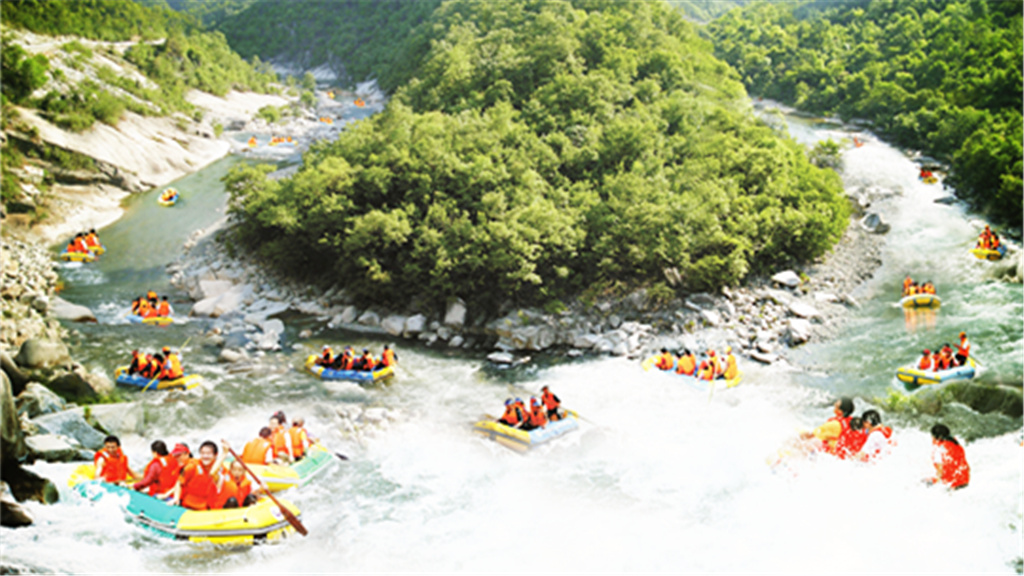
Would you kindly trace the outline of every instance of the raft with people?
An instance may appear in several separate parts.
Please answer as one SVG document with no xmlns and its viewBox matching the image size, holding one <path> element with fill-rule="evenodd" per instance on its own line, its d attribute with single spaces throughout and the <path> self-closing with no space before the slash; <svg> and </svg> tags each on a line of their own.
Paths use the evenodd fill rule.
<svg viewBox="0 0 1024 576">
<path fill-rule="evenodd" d="M 943 384 L 954 381 L 973 379 L 977 372 L 977 366 L 974 358 L 968 358 L 967 363 L 959 366 L 952 366 L 947 369 L 936 371 L 918 368 L 918 365 L 912 364 L 898 368 L 896 374 L 898 381 L 902 383 L 904 389 L 908 392 L 915 391 L 921 387 L 926 385 Z"/>
<path fill-rule="evenodd" d="M 128 374 L 129 366 L 121 366 L 116 369 L 114 375 L 116 384 L 132 387 L 145 391 L 180 390 L 191 390 L 202 383 L 202 377 L 198 374 L 187 374 L 175 379 L 161 379 L 157 377 L 150 378 L 139 374 Z"/>
<path fill-rule="evenodd" d="M 276 492 L 305 485 L 324 471 L 335 461 L 335 455 L 322 445 L 318 443 L 313 443 L 308 447 L 300 460 L 289 464 L 274 464 L 264 465 L 248 463 L 248 467 L 272 492 Z"/>
<path fill-rule="evenodd" d="M 562 436 L 579 427 L 578 414 L 570 410 L 562 410 L 563 415 L 561 419 L 549 422 L 544 426 L 527 431 L 496 421 L 491 418 L 486 418 L 475 423 L 473 427 L 474 433 L 495 441 L 502 445 L 517 451 L 524 452 Z"/>
<path fill-rule="evenodd" d="M 73 262 L 92 263 L 97 259 L 97 255 L 92 252 L 72 252 L 64 251 L 59 254 L 59 258 L 63 261 L 68 262 Z"/>
<path fill-rule="evenodd" d="M 385 366 L 377 367 L 370 371 L 356 370 L 341 370 L 324 367 L 315 363 L 318 357 L 315 355 L 310 355 L 307 359 L 305 364 L 307 371 L 325 380 L 344 380 L 358 382 L 375 382 L 393 376 L 394 372 L 392 366 Z"/>
<path fill-rule="evenodd" d="M 311 355 L 306 358 L 305 366 L 307 371 L 325 380 L 343 380 L 359 382 L 374 382 L 394 376 L 393 368 L 398 358 L 390 345 L 385 345 L 380 359 L 375 359 L 368 349 L 363 349 L 363 356 L 356 357 L 351 346 L 346 346 L 341 355 L 334 355 L 330 345 L 324 345 L 320 356 Z"/>
<path fill-rule="evenodd" d="M 136 314 L 128 314 L 126 317 L 129 323 L 162 326 L 166 326 L 174 323 L 174 318 L 169 316 L 156 316 L 146 317 Z"/>
<path fill-rule="evenodd" d="M 998 234 L 991 230 L 990 226 L 986 225 L 984 229 L 980 234 L 976 246 L 971 252 L 976 258 L 985 260 L 994 261 L 1001 260 L 1006 253 L 1007 249 L 1000 239 Z"/>
<path fill-rule="evenodd" d="M 170 207 L 175 205 L 180 196 L 179 192 L 173 188 L 165 189 L 158 198 L 158 204 L 165 207 Z"/>
<path fill-rule="evenodd" d="M 732 353 L 732 349 L 729 345 L 725 350 L 726 357 L 723 361 L 714 350 L 708 350 L 704 356 L 697 358 L 690 350 L 686 350 L 674 357 L 666 348 L 662 348 L 660 354 L 649 357 L 642 362 L 641 366 L 645 371 L 649 371 L 653 368 L 658 368 L 660 372 L 669 373 L 675 377 L 681 378 L 695 388 L 702 391 L 710 391 L 714 385 L 723 384 L 725 388 L 732 388 L 738 385 L 742 378 L 742 374 L 739 370 L 735 357 Z"/>
<path fill-rule="evenodd" d="M 941 298 L 934 294 L 915 294 L 902 297 L 899 302 L 899 305 L 904 308 L 939 308 L 941 305 Z"/>
<path fill-rule="evenodd" d="M 294 529 L 272 500 L 265 498 L 250 506 L 209 510 L 192 510 L 171 504 L 151 495 L 121 485 L 95 480 L 95 464 L 84 464 L 76 468 L 67 484 L 87 500 L 96 501 L 110 496 L 120 505 L 128 521 L 141 526 L 161 536 L 174 539 L 225 545 L 250 545 L 278 540 Z M 301 513 L 295 505 L 283 500 L 278 501 L 297 518 Z"/>
</svg>

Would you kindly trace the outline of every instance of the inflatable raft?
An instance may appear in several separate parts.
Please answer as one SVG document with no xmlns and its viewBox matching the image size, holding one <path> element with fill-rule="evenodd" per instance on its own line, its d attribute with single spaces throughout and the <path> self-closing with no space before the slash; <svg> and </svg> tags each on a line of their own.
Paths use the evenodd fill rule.
<svg viewBox="0 0 1024 576">
<path fill-rule="evenodd" d="M 336 458 L 321 444 L 313 444 L 309 448 L 302 459 L 290 465 L 262 465 L 246 464 L 266 485 L 270 491 L 275 492 L 305 485 L 312 479 L 324 471 Z"/>
<path fill-rule="evenodd" d="M 925 385 L 943 384 L 954 381 L 972 379 L 976 374 L 976 364 L 973 358 L 968 358 L 968 364 L 936 372 L 929 370 L 921 370 L 914 364 L 898 368 L 896 374 L 898 380 L 906 391 L 911 392 Z"/>
<path fill-rule="evenodd" d="M 326 380 L 345 380 L 359 382 L 375 382 L 393 376 L 394 372 L 391 366 L 379 368 L 372 371 L 342 370 L 328 369 L 314 363 L 318 357 L 315 355 L 310 355 L 307 359 L 305 364 L 307 371 Z"/>
<path fill-rule="evenodd" d="M 162 206 L 167 207 L 174 206 L 179 199 L 180 195 L 175 189 L 172 188 L 168 191 L 173 191 L 173 194 L 165 200 L 162 193 L 158 198 L 158 204 Z"/>
<path fill-rule="evenodd" d="M 674 368 L 671 370 L 663 370 L 655 368 L 658 356 L 652 356 L 643 361 L 642 366 L 646 372 L 654 369 L 660 373 L 684 380 L 693 387 L 702 391 L 708 391 L 711 387 L 711 382 L 714 382 L 716 388 L 732 388 L 738 385 L 742 379 L 743 373 L 739 371 L 734 378 L 727 380 L 720 377 L 712 381 L 703 380 L 693 376 L 677 373 Z M 708 359 L 704 357 L 697 360 L 698 366 L 702 360 Z"/>
<path fill-rule="evenodd" d="M 996 261 L 1002 259 L 1007 251 L 1006 245 L 1001 245 L 996 249 L 991 249 L 975 248 L 970 251 L 976 258 L 985 260 Z"/>
<path fill-rule="evenodd" d="M 197 374 L 189 374 L 173 380 L 163 380 L 148 378 L 138 375 L 128 375 L 128 366 L 123 366 L 115 369 L 115 382 L 120 385 L 137 388 L 143 391 L 174 390 L 190 390 L 199 385 L 202 381 L 202 377 Z"/>
<path fill-rule="evenodd" d="M 917 294 L 903 297 L 899 302 L 900 306 L 904 308 L 939 308 L 941 305 L 941 298 L 933 294 Z"/>
<path fill-rule="evenodd" d="M 68 262 L 85 262 L 90 263 L 96 261 L 97 255 L 92 252 L 69 252 L 65 251 L 59 254 L 59 258 L 63 261 Z"/>
<path fill-rule="evenodd" d="M 507 447 L 520 452 L 525 452 L 532 448 L 557 438 L 579 427 L 578 416 L 575 412 L 566 410 L 562 419 L 549 423 L 544 427 L 528 431 L 517 429 L 498 422 L 490 418 L 476 422 L 474 426 L 474 432 L 497 442 Z"/>
<path fill-rule="evenodd" d="M 171 505 L 147 494 L 114 484 L 94 480 L 94 465 L 84 463 L 75 470 L 68 482 L 80 495 L 89 500 L 94 501 L 110 496 L 116 499 L 129 521 L 167 538 L 227 545 L 250 545 L 278 540 L 293 529 L 280 510 L 270 499 L 266 498 L 249 507 L 217 510 L 197 511 Z M 297 517 L 301 514 L 293 504 L 279 499 L 282 504 Z"/>
<path fill-rule="evenodd" d="M 105 252 L 105 247 L 101 244 L 94 246 L 87 246 L 92 253 L 97 256 L 102 256 Z"/>
<path fill-rule="evenodd" d="M 126 317 L 130 323 L 161 326 L 165 326 L 174 323 L 173 317 L 169 316 L 158 316 L 145 318 L 136 314 L 130 314 Z"/>
<path fill-rule="evenodd" d="M 937 177 L 933 175 L 934 176 L 930 176 L 923 178 L 921 178 L 921 181 L 926 184 L 935 184 L 939 181 Z"/>
</svg>

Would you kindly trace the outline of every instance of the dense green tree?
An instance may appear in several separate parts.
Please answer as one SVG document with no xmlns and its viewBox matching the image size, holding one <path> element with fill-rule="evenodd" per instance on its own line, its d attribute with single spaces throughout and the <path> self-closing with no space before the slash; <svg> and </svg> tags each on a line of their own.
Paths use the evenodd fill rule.
<svg viewBox="0 0 1024 576">
<path fill-rule="evenodd" d="M 269 167 L 240 166 L 228 176 L 235 241 L 290 274 L 343 285 L 363 303 L 410 302 L 439 307 L 454 295 L 491 310 L 506 302 L 544 303 L 602 285 L 649 285 L 662 279 L 665 267 L 678 269 L 688 289 L 714 289 L 781 264 L 818 257 L 841 236 L 849 213 L 836 173 L 812 166 L 803 148 L 759 122 L 749 111 L 744 90 L 729 67 L 713 57 L 709 42 L 665 4 L 586 1 L 456 2 L 443 3 L 414 33 L 403 60 L 417 63 L 384 112 L 356 125 L 334 142 L 313 146 L 294 178 L 268 181 Z"/>
<path fill-rule="evenodd" d="M 837 113 L 846 118 L 863 118 L 872 121 L 878 131 L 901 145 L 916 148 L 951 163 L 952 169 L 947 182 L 956 187 L 959 195 L 990 211 L 1000 220 L 1020 226 L 1022 215 L 1021 172 L 1020 140 L 1021 126 L 1023 36 L 1021 0 L 998 2 L 959 0 L 936 2 L 932 0 L 861 0 L 856 2 L 760 3 L 729 13 L 708 26 L 718 54 L 738 69 L 745 85 L 759 94 L 821 113 Z"/>
</svg>

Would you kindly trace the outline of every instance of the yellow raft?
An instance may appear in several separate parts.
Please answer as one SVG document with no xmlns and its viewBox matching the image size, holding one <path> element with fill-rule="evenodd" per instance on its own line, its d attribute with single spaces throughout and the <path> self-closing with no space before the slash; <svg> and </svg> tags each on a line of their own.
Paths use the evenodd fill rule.
<svg viewBox="0 0 1024 576">
<path fill-rule="evenodd" d="M 900 305 L 904 308 L 939 308 L 941 305 L 941 300 L 937 295 L 931 294 L 917 294 L 903 297 L 900 301 Z"/>
<path fill-rule="evenodd" d="M 83 262 L 90 263 L 95 261 L 97 257 L 95 253 L 91 252 L 68 252 L 67 251 L 60 253 L 59 257 L 62 261 L 71 262 Z"/>
<path fill-rule="evenodd" d="M 175 539 L 224 545 L 250 545 L 278 540 L 294 530 L 280 510 L 270 499 L 266 498 L 249 507 L 215 510 L 198 511 L 172 505 L 159 499 L 123 486 L 95 480 L 94 464 L 83 464 L 74 471 L 68 482 L 81 496 L 94 501 L 112 494 L 124 512 L 128 521 L 137 524 L 162 536 Z M 300 512 L 293 504 L 279 499 L 282 505 L 299 518 Z"/>
<path fill-rule="evenodd" d="M 935 184 L 939 181 L 937 177 L 933 175 L 934 176 L 929 176 L 921 179 L 923 183 L 928 184 Z"/>
<path fill-rule="evenodd" d="M 264 465 L 247 464 L 251 471 L 263 481 L 271 492 L 275 492 L 305 485 L 312 479 L 325 470 L 334 460 L 334 455 L 321 445 L 317 443 L 311 445 L 302 459 L 297 462 L 287 466 L 278 464 Z"/>
<path fill-rule="evenodd" d="M 562 419 L 549 423 L 543 427 L 528 431 L 521 430 L 498 422 L 490 418 L 479 421 L 474 424 L 474 433 L 491 439 L 504 446 L 520 452 L 525 452 L 532 448 L 561 436 L 579 427 L 577 412 L 565 410 Z"/>
<path fill-rule="evenodd" d="M 976 258 L 985 260 L 994 261 L 1002 259 L 1007 250 L 1004 245 L 1000 245 L 997 249 L 993 249 L 975 248 L 970 251 Z"/>
</svg>

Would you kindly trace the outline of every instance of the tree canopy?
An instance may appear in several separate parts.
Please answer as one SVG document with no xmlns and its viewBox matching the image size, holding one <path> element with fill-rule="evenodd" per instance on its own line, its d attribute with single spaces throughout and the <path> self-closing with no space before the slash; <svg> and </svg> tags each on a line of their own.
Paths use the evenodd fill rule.
<svg viewBox="0 0 1024 576">
<path fill-rule="evenodd" d="M 678 269 L 687 289 L 710 289 L 737 283 L 750 273 L 821 255 L 841 236 L 849 210 L 836 173 L 811 165 L 802 147 L 756 120 L 734 71 L 712 55 L 709 42 L 667 5 L 646 2 L 556 1 L 477 2 L 456 0 L 442 4 L 412 35 L 419 38 L 401 58 L 416 63 L 384 112 L 309 150 L 297 175 L 284 181 L 265 178 L 271 167 L 240 166 L 228 176 L 236 244 L 251 249 L 286 273 L 343 285 L 362 302 L 440 306 L 456 295 L 490 310 L 507 302 L 544 304 L 603 284 L 651 285 L 663 281 L 665 268 Z"/>
<path fill-rule="evenodd" d="M 817 2 L 806 5 L 761 3 L 729 13 L 708 26 L 718 55 L 738 69 L 745 85 L 756 93 L 811 111 L 871 120 L 882 134 L 899 144 L 911 147 L 951 163 L 952 169 L 947 181 L 963 196 L 1009 224 L 1022 225 L 1022 71 L 1024 35 L 1021 1 L 947 0 L 864 0 L 837 4 Z"/>
</svg>

